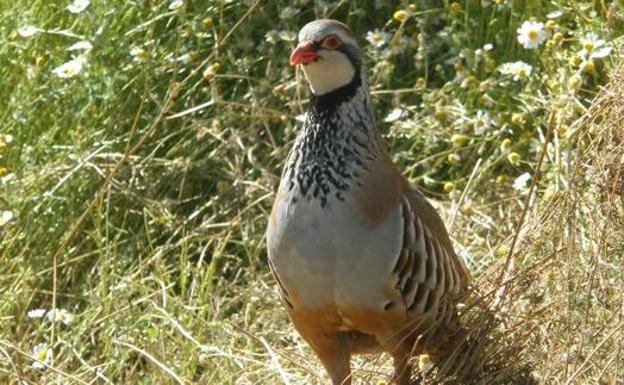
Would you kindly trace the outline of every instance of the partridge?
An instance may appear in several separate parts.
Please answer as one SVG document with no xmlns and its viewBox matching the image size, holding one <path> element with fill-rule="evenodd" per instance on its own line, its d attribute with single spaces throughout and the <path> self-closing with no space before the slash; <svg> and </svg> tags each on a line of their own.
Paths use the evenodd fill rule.
<svg viewBox="0 0 624 385">
<path fill-rule="evenodd" d="M 466 295 L 470 274 L 455 253 L 442 220 L 420 191 L 408 182 L 393 163 L 385 149 L 375 124 L 362 52 L 354 35 L 346 25 L 336 20 L 323 19 L 307 23 L 298 34 L 299 42 L 290 57 L 290 64 L 301 66 L 312 92 L 304 123 L 287 158 L 267 229 L 269 265 L 277 281 L 281 298 L 296 329 L 317 355 L 328 373 L 333 385 L 351 385 L 350 358 L 352 354 L 387 352 L 393 357 L 395 383 L 408 385 L 412 370 L 409 359 L 412 354 L 428 353 L 436 362 L 451 356 L 453 334 L 459 330 L 456 305 Z"/>
</svg>

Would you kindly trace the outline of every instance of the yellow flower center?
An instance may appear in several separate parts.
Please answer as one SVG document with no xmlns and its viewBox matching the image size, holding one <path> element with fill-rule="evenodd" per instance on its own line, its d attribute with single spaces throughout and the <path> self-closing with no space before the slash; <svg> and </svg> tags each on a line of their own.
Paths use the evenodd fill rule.
<svg viewBox="0 0 624 385">
<path fill-rule="evenodd" d="M 593 61 L 592 60 L 588 60 L 584 65 L 582 69 L 585 72 L 589 73 L 593 73 L 595 70 L 595 65 Z"/>
<path fill-rule="evenodd" d="M 568 80 L 568 84 L 569 88 L 574 89 L 578 88 L 581 84 L 582 83 L 582 79 L 580 76 L 576 75 L 574 75 Z"/>
<path fill-rule="evenodd" d="M 395 12 L 393 16 L 396 21 L 402 22 L 406 19 L 408 15 L 406 11 L 402 10 L 399 10 Z"/>
<path fill-rule="evenodd" d="M 583 49 L 584 49 L 589 52 L 593 51 L 594 47 L 594 43 L 590 41 L 585 41 L 583 44 Z"/>
<path fill-rule="evenodd" d="M 537 40 L 539 38 L 539 34 L 537 30 L 530 30 L 527 35 L 530 41 L 531 40 Z"/>
<path fill-rule="evenodd" d="M 45 361 L 47 356 L 47 352 L 46 349 L 42 349 L 37 352 L 37 359 L 40 361 Z"/>
<path fill-rule="evenodd" d="M 147 59 L 148 57 L 147 51 L 141 48 L 136 51 L 136 56 L 141 59 Z"/>
<path fill-rule="evenodd" d="M 518 163 L 520 159 L 520 155 L 518 153 L 514 152 L 508 154 L 507 159 L 508 157 L 509 162 L 513 164 L 517 164 Z"/>
<path fill-rule="evenodd" d="M 456 134 L 452 136 L 451 140 L 454 146 L 459 147 L 466 143 L 469 139 L 468 136 L 460 134 Z"/>
</svg>

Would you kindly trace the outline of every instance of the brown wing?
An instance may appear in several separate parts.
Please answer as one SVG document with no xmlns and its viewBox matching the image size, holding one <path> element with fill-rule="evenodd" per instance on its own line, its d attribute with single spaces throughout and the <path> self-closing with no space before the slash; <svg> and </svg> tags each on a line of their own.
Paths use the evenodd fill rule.
<svg viewBox="0 0 624 385">
<path fill-rule="evenodd" d="M 402 210 L 404 222 L 404 231 L 402 251 L 393 270 L 396 275 L 396 287 L 401 293 L 409 313 L 425 314 L 441 306 L 441 300 L 447 302 L 457 302 L 466 294 L 470 278 L 468 271 L 463 263 L 456 255 L 445 227 L 437 212 L 429 203 L 421 192 L 404 181 L 403 186 L 403 193 Z"/>
</svg>

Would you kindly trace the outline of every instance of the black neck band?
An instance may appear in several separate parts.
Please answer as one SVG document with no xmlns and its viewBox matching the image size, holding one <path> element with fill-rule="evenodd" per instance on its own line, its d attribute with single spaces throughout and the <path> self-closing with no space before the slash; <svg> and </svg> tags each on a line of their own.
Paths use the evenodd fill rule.
<svg viewBox="0 0 624 385">
<path fill-rule="evenodd" d="M 324 111 L 336 109 L 340 104 L 351 99 L 362 85 L 362 81 L 359 68 L 357 68 L 351 81 L 345 85 L 327 93 L 320 95 L 313 95 L 310 106 L 310 108 L 313 112 L 320 113 Z"/>
</svg>

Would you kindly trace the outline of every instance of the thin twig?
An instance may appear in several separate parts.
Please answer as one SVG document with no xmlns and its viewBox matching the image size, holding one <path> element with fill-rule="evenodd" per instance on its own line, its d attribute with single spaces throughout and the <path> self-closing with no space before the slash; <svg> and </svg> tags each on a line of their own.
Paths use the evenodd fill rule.
<svg viewBox="0 0 624 385">
<path fill-rule="evenodd" d="M 500 305 L 507 291 L 508 283 L 504 283 L 511 274 L 515 264 L 514 251 L 527 214 L 533 200 L 533 194 L 540 176 L 541 168 L 547 152 L 549 143 L 552 135 L 555 123 L 555 114 L 553 111 L 550 115 L 546 137 L 540 156 L 527 196 L 522 212 L 515 230 L 505 263 L 505 267 L 498 279 L 499 289 L 493 303 L 493 308 L 497 309 Z"/>
<path fill-rule="evenodd" d="M 274 352 L 270 346 L 264 338 L 265 337 L 260 337 L 259 340 L 269 355 L 273 364 L 275 365 L 279 374 L 283 381 L 285 385 L 290 385 L 289 376 L 280 364 L 276 354 Z"/>
<path fill-rule="evenodd" d="M 164 371 L 176 381 L 179 385 L 185 385 L 184 382 L 175 372 L 146 351 L 134 345 L 116 339 L 112 339 L 112 343 L 126 347 L 144 356 L 145 357 Z"/>
<path fill-rule="evenodd" d="M 451 228 L 452 228 L 457 215 L 459 209 L 473 181 L 477 171 L 482 163 L 482 158 L 479 158 L 476 163 L 474 167 L 467 183 L 460 197 L 451 214 L 447 228 L 449 233 L 451 233 Z"/>
</svg>

